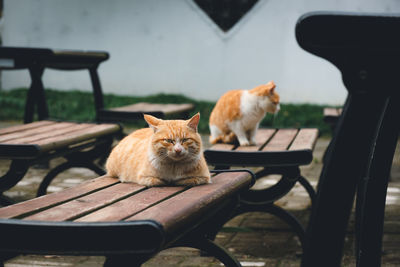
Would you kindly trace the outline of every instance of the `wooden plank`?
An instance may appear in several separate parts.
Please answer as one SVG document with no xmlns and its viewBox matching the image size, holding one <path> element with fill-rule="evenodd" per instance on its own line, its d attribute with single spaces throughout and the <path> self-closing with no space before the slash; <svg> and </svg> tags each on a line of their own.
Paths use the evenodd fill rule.
<svg viewBox="0 0 400 267">
<path fill-rule="evenodd" d="M 146 209 L 151 206 L 163 200 L 168 198 L 177 193 L 183 191 L 186 187 L 153 187 L 127 198 L 117 202 L 111 205 L 104 208 L 91 213 L 74 221 L 85 222 L 108 221 L 119 221 L 124 219 Z"/>
<path fill-rule="evenodd" d="M 170 114 L 183 112 L 191 110 L 194 108 L 194 104 L 159 104 L 151 103 L 142 102 L 134 104 L 120 107 L 112 108 L 111 110 L 119 111 L 136 112 L 144 112 L 142 113 L 151 112 L 162 112 L 165 114 Z"/>
<path fill-rule="evenodd" d="M 134 220 L 149 219 L 157 221 L 162 224 L 165 231 L 171 233 L 177 231 L 182 231 L 184 226 L 189 224 L 192 222 L 196 223 L 211 209 L 220 203 L 226 198 L 235 194 L 240 190 L 248 187 L 251 181 L 251 177 L 248 173 L 240 172 L 236 173 L 225 173 L 215 176 L 212 183 L 193 187 L 146 210 L 126 219 L 129 220 Z"/>
<path fill-rule="evenodd" d="M 324 116 L 332 116 L 334 117 L 339 116 L 341 111 L 338 110 L 340 109 L 335 108 L 331 108 L 327 107 L 329 108 L 324 108 L 323 113 Z"/>
<path fill-rule="evenodd" d="M 276 129 L 259 129 L 256 133 L 255 139 L 256 141 L 256 145 L 252 146 L 239 146 L 237 149 L 236 147 L 236 151 L 256 151 L 260 150 L 267 141 L 269 141 L 276 131 Z"/>
<path fill-rule="evenodd" d="M 233 150 L 235 147 L 236 146 L 232 144 L 228 144 L 218 143 L 213 145 L 208 149 L 211 150 Z"/>
<path fill-rule="evenodd" d="M 2 142 L 4 144 L 35 144 L 39 141 L 41 141 L 49 138 L 58 137 L 61 139 L 64 139 L 64 136 L 69 133 L 91 127 L 91 124 L 80 124 L 70 123 L 68 124 L 60 123 L 55 127 L 50 129 L 46 129 L 46 131 L 42 131 L 26 136 Z"/>
<path fill-rule="evenodd" d="M 186 112 L 191 110 L 194 109 L 194 105 L 192 104 L 167 104 L 163 105 L 163 110 L 162 108 L 163 113 L 167 115 L 170 114 Z"/>
<path fill-rule="evenodd" d="M 83 216 L 91 211 L 96 210 L 100 208 L 115 202 L 130 195 L 138 192 L 144 189 L 144 186 L 133 183 L 118 183 L 118 184 L 105 188 L 101 190 L 85 196 L 78 198 L 57 206 L 24 218 L 26 220 L 53 221 L 61 221 L 72 220 L 80 216 Z"/>
<path fill-rule="evenodd" d="M 314 147 L 318 137 L 318 129 L 300 129 L 300 130 L 295 139 L 291 145 L 289 149 L 289 151 L 306 149 L 313 150 Z"/>
<path fill-rule="evenodd" d="M 120 182 L 116 179 L 108 176 L 101 176 L 101 177 L 88 181 L 74 187 L 66 189 L 62 191 L 47 195 L 23 202 L 15 204 L 11 206 L 0 208 L 0 218 L 10 218 L 21 217 L 27 214 L 31 214 L 37 212 L 46 208 L 47 207 L 51 207 L 72 199 L 76 198 Z"/>
<path fill-rule="evenodd" d="M 282 151 L 287 150 L 289 146 L 292 142 L 298 131 L 297 129 L 279 129 L 277 132 L 268 143 L 262 150 L 263 151 Z"/>
<path fill-rule="evenodd" d="M 84 141 L 94 138 L 100 137 L 108 134 L 115 133 L 120 130 L 119 126 L 115 124 L 101 124 L 97 125 L 94 125 L 91 127 L 69 133 L 62 136 L 62 140 L 60 137 L 53 137 L 40 140 L 34 143 L 40 145 L 42 150 L 45 151 L 53 150 Z"/>
<path fill-rule="evenodd" d="M 42 120 L 44 121 L 39 121 L 30 123 L 7 127 L 2 129 L 0 129 L 0 135 L 12 133 L 20 131 L 24 131 L 30 129 L 41 127 L 49 124 L 53 124 L 57 122 L 52 121 L 48 121 Z"/>
<path fill-rule="evenodd" d="M 41 127 L 30 128 L 26 130 L 12 133 L 5 135 L 0 136 L 0 142 L 3 143 L 10 141 L 16 140 L 17 144 L 18 143 L 17 139 L 34 136 L 38 134 L 45 133 L 49 133 L 55 130 L 60 129 L 71 127 L 75 123 L 63 122 L 58 122 L 51 124 L 45 125 Z"/>
</svg>

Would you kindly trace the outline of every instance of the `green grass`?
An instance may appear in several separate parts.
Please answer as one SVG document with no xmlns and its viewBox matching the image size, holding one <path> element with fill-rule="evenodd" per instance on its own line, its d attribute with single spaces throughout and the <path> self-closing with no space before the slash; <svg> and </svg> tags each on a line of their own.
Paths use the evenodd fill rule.
<svg viewBox="0 0 400 267">
<path fill-rule="evenodd" d="M 51 89 L 46 89 L 46 96 L 49 108 L 50 117 L 64 120 L 87 121 L 94 121 L 95 115 L 93 96 L 90 92 L 85 92 L 76 90 L 66 91 L 59 91 Z M 330 135 L 330 128 L 323 121 L 322 111 L 325 106 L 310 104 L 287 104 L 281 103 L 281 111 L 275 116 L 268 113 L 261 123 L 261 126 L 268 127 L 316 127 L 320 129 L 322 135 Z M 159 94 L 145 97 L 125 96 L 106 94 L 104 100 L 106 107 L 116 107 L 139 102 L 168 103 L 193 103 L 196 107 L 192 113 L 201 112 L 201 119 L 198 130 L 202 133 L 209 133 L 208 126 L 208 119 L 215 103 L 208 101 L 198 101 L 181 95 L 165 94 Z M 7 91 L 0 91 L 0 120 L 22 120 L 25 106 L 25 100 L 27 91 L 26 87 Z M 141 127 L 145 126 L 145 122 L 140 122 L 132 127 Z"/>
</svg>

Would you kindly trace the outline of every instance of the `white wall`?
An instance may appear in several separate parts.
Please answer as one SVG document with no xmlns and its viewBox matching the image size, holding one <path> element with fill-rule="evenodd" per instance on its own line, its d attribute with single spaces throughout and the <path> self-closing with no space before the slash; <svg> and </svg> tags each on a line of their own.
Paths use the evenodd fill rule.
<svg viewBox="0 0 400 267">
<path fill-rule="evenodd" d="M 270 80 L 275 81 L 283 102 L 303 103 L 342 104 L 346 95 L 338 70 L 331 64 L 302 50 L 296 42 L 294 34 L 295 24 L 299 16 L 309 11 L 324 10 L 373 12 L 400 12 L 400 0 L 333 0 L 329 1 L 315 0 L 260 0 L 246 16 L 227 33 L 223 33 L 191 0 L 67 0 L 5 0 L 3 37 L 4 45 L 15 46 L 42 47 L 61 49 L 105 50 L 111 54 L 111 58 L 102 64 L 99 70 L 104 92 L 127 95 L 147 95 L 161 92 L 170 93 L 182 93 L 188 96 L 199 99 L 215 100 L 227 90 L 241 88 L 250 88 Z M 87 72 L 70 72 L 46 71 L 44 77 L 45 85 L 50 88 L 91 90 Z M 2 84 L 3 89 L 27 86 L 29 79 L 26 71 L 3 73 Z"/>
</svg>

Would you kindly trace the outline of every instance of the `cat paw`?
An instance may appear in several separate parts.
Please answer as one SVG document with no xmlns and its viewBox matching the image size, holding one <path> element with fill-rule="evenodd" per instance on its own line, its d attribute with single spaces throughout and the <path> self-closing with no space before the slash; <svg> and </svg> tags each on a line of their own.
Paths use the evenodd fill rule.
<svg viewBox="0 0 400 267">
<path fill-rule="evenodd" d="M 214 137 L 210 136 L 209 139 L 210 144 L 215 144 L 219 141 L 218 140 L 217 138 L 212 138 Z"/>
<path fill-rule="evenodd" d="M 140 184 L 149 187 L 153 187 L 166 185 L 166 183 L 165 181 L 155 177 L 146 177 L 141 179 Z"/>
<path fill-rule="evenodd" d="M 249 146 L 250 144 L 250 142 L 246 140 L 247 141 L 242 141 L 240 142 L 240 146 Z"/>
<path fill-rule="evenodd" d="M 191 178 L 187 178 L 178 180 L 174 182 L 176 185 L 189 186 L 194 186 L 204 184 L 211 183 L 211 179 L 208 177 L 193 177 Z"/>
</svg>

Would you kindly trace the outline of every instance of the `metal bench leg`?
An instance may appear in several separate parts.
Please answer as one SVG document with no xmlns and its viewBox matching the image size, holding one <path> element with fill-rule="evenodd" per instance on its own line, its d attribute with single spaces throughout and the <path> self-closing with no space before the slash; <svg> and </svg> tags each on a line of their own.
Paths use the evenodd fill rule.
<svg viewBox="0 0 400 267">
<path fill-rule="evenodd" d="M 12 201 L 8 198 L 6 196 L 2 195 L 2 193 L 11 188 L 15 186 L 25 175 L 28 170 L 30 165 L 28 161 L 24 160 L 13 160 L 7 173 L 0 177 L 0 204 L 3 205 L 7 205 L 12 204 Z"/>
<path fill-rule="evenodd" d="M 228 251 L 211 240 L 203 236 L 194 235 L 196 236 L 190 236 L 184 239 L 188 241 L 181 241 L 173 245 L 173 247 L 189 247 L 201 250 L 201 251 L 206 253 L 207 256 L 211 256 L 217 259 L 227 267 L 242 267 L 241 263 Z"/>
<path fill-rule="evenodd" d="M 50 184 L 57 175 L 66 170 L 71 168 L 78 167 L 87 168 L 95 172 L 99 175 L 104 175 L 105 171 L 92 162 L 82 162 L 68 161 L 66 162 L 61 164 L 54 168 L 45 176 L 40 185 L 37 192 L 37 196 L 41 196 L 46 194 L 47 193 L 47 189 Z"/>
<path fill-rule="evenodd" d="M 133 267 L 139 267 L 149 258 L 144 258 L 140 256 L 134 255 L 114 255 L 112 256 L 107 256 L 105 261 L 103 265 L 105 267 L 124 267 L 128 266 Z"/>
<path fill-rule="evenodd" d="M 10 198 L 4 195 L 5 194 L 0 194 L 0 206 L 4 207 L 10 205 L 15 204 L 15 201 L 14 201 Z"/>
<path fill-rule="evenodd" d="M 288 224 L 294 231 L 297 235 L 300 241 L 303 251 L 305 247 L 305 230 L 301 223 L 297 219 L 297 218 L 287 211 L 272 203 L 241 203 L 240 207 L 236 211 L 234 217 L 244 213 L 251 212 L 263 212 L 272 214 L 279 218 Z"/>
<path fill-rule="evenodd" d="M 298 181 L 304 188 L 307 192 L 309 196 L 311 201 L 311 202 L 312 207 L 315 202 L 316 194 L 316 193 L 314 189 L 307 179 L 302 176 L 301 175 L 298 179 Z"/>
<path fill-rule="evenodd" d="M 59 165 L 54 168 L 45 176 L 40 185 L 36 196 L 41 196 L 46 194 L 48 186 L 58 174 L 70 168 L 78 167 L 90 169 L 99 175 L 103 175 L 106 173 L 104 169 L 94 162 L 94 161 L 102 156 L 108 154 L 111 148 L 112 139 L 102 144 L 95 147 L 89 151 L 80 151 L 64 156 L 68 161 Z"/>
</svg>

